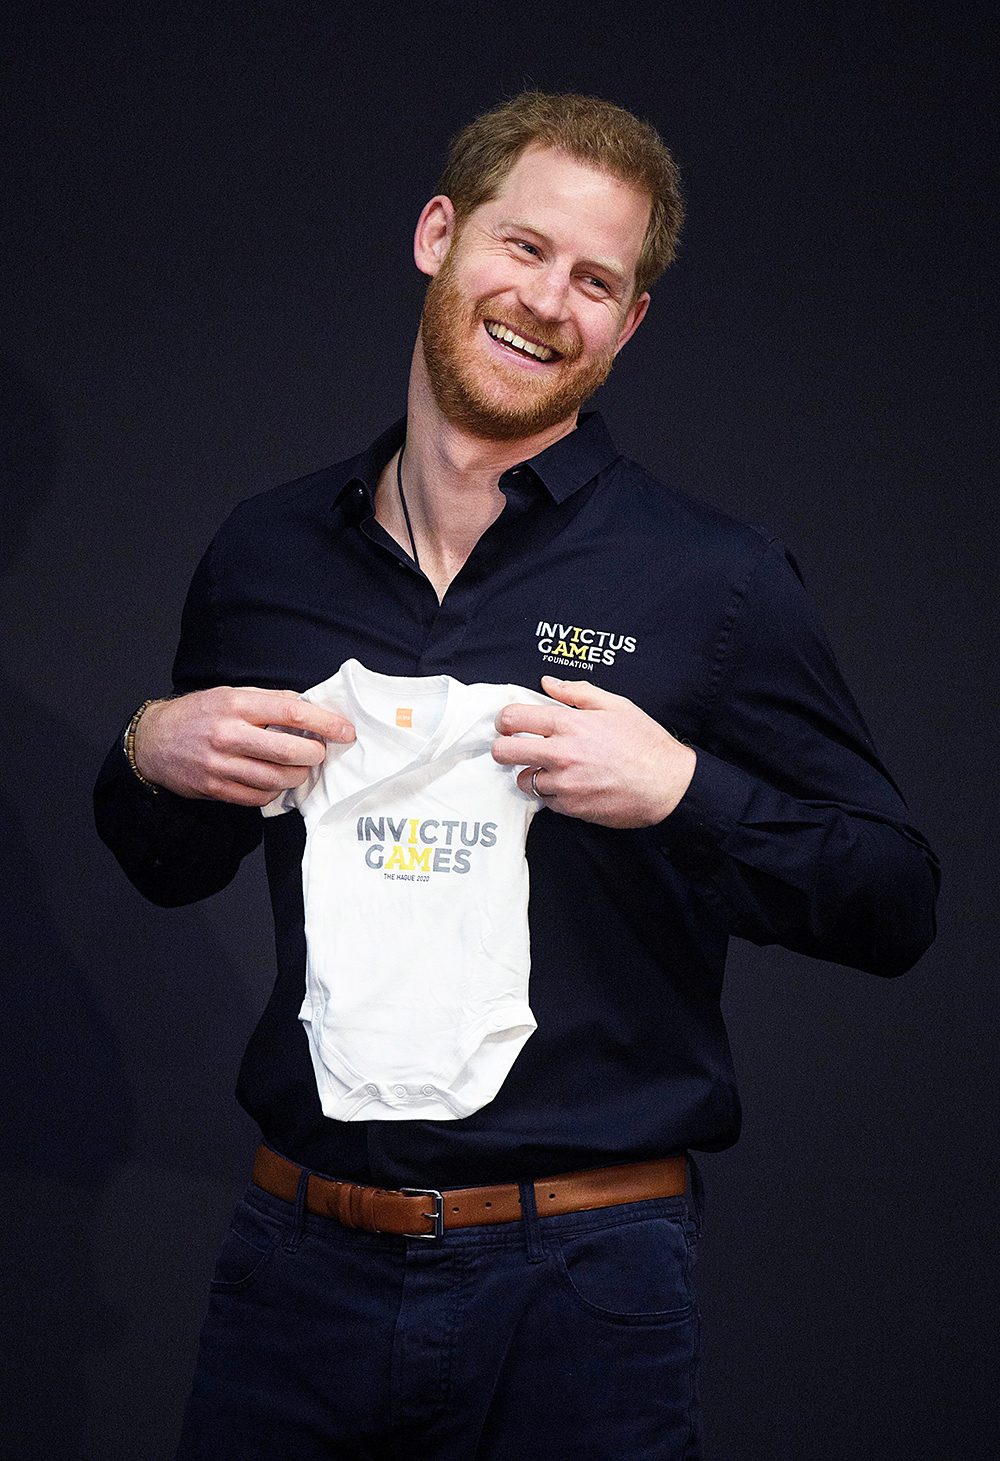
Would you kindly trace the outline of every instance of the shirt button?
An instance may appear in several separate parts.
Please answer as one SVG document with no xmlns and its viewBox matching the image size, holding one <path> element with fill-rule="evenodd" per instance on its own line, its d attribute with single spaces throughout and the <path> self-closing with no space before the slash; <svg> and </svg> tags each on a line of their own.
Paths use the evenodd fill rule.
<svg viewBox="0 0 1000 1461">
<path fill-rule="evenodd" d="M 421 1089 L 423 1096 L 434 1096 L 436 1092 L 434 1085 L 425 1084 Z"/>
<path fill-rule="evenodd" d="M 368 1084 L 365 1088 L 367 1094 L 372 1097 L 379 1096 L 378 1087 L 374 1084 Z"/>
<path fill-rule="evenodd" d="M 396 1084 L 393 1089 L 396 1097 L 401 1098 L 405 1097 L 407 1093 L 405 1086 Z"/>
</svg>

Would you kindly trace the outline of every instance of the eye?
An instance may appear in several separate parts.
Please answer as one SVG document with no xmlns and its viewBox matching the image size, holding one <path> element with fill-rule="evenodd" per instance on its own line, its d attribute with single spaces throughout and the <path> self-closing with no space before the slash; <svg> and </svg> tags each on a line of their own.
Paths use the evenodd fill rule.
<svg viewBox="0 0 1000 1461">
<path fill-rule="evenodd" d="M 539 251 L 536 246 L 523 240 L 513 240 L 517 247 L 534 256 L 539 256 Z"/>
<path fill-rule="evenodd" d="M 608 286 L 603 280 L 593 276 L 586 276 L 584 282 L 602 292 L 608 292 Z"/>
</svg>

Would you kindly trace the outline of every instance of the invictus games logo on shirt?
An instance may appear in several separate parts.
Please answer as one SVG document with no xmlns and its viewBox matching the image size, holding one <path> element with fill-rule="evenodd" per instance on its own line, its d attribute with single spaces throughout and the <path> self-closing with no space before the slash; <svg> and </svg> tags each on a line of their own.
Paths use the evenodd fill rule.
<svg viewBox="0 0 1000 1461">
<path fill-rule="evenodd" d="M 496 845 L 497 822 L 426 819 L 402 817 L 397 820 L 387 816 L 362 816 L 357 819 L 357 841 L 366 845 L 365 862 L 368 867 L 383 874 L 389 880 L 427 882 L 433 873 L 469 873 L 474 849 L 489 849 Z"/>
<path fill-rule="evenodd" d="M 539 620 L 535 632 L 538 650 L 545 661 L 564 668 L 582 669 L 591 672 L 594 664 L 613 665 L 618 652 L 634 653 L 636 649 L 635 637 L 568 624 L 554 623 Z"/>
</svg>

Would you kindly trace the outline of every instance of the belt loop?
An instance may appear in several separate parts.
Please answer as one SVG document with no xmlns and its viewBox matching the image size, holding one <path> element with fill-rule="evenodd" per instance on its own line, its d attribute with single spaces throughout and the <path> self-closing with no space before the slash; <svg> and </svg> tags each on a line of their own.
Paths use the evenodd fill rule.
<svg viewBox="0 0 1000 1461">
<path fill-rule="evenodd" d="M 533 1183 L 519 1183 L 521 1215 L 524 1228 L 528 1263 L 538 1263 L 544 1261 L 544 1252 L 542 1244 Z"/>
<path fill-rule="evenodd" d="M 284 1250 L 288 1253 L 296 1253 L 303 1236 L 308 1184 L 309 1179 L 312 1174 L 311 1170 L 303 1167 L 299 1172 L 294 1203 L 294 1210 L 290 1234 L 284 1243 Z"/>
<path fill-rule="evenodd" d="M 699 1167 L 691 1153 L 687 1151 L 686 1158 L 688 1166 L 691 1203 L 696 1230 L 700 1236 L 703 1220 L 705 1196 L 703 1180 Z"/>
</svg>

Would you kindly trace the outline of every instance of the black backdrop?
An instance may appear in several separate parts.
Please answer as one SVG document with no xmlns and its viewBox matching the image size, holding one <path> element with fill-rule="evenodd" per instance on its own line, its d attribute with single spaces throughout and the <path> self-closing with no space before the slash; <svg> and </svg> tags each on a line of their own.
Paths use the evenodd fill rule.
<svg viewBox="0 0 1000 1461">
<path fill-rule="evenodd" d="M 9 1353 L 0 1380 L 11 1412 L 0 1451 L 12 1461 L 158 1461 L 171 1455 L 214 1250 L 246 1172 L 255 1134 L 230 1095 L 240 1051 L 270 986 L 272 958 L 260 865 L 209 904 L 163 913 L 133 895 L 89 826 L 89 787 L 106 745 L 139 699 L 165 690 L 186 579 L 217 523 L 239 498 L 353 453 L 400 411 L 422 287 L 409 255 L 412 221 L 434 186 L 448 137 L 471 115 L 527 84 L 605 94 L 653 120 L 681 160 L 691 212 L 682 254 L 599 401 L 621 446 L 666 479 L 779 533 L 795 550 L 875 737 L 945 865 L 940 941 L 911 976 L 891 984 L 785 953 L 734 946 L 726 1004 L 748 1116 L 741 1145 L 705 1162 L 710 1211 L 702 1264 L 710 1461 L 940 1461 L 992 1456 L 991 1237 L 995 1183 L 995 720 L 995 537 L 986 481 L 989 198 L 994 155 L 987 131 L 989 38 L 976 7 L 707 3 L 509 7 L 472 18 L 464 6 L 133 4 L 21 7 L 7 23 L 2 223 L 7 308 L 2 345 L 3 528 L 2 781 L 4 1204 Z"/>
</svg>

